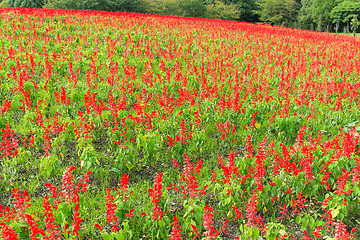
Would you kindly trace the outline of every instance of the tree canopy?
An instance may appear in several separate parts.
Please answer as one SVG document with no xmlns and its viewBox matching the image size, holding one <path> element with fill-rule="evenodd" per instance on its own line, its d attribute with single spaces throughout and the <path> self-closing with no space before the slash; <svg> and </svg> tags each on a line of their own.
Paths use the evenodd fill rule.
<svg viewBox="0 0 360 240">
<path fill-rule="evenodd" d="M 262 1 L 258 3 L 259 7 L 259 10 L 255 11 L 255 12 L 259 14 L 260 18 L 260 20 L 271 24 L 289 26 L 291 22 L 295 21 L 295 14 L 292 14 L 296 11 L 296 7 L 297 3 L 293 0 L 262 0 Z"/>
</svg>

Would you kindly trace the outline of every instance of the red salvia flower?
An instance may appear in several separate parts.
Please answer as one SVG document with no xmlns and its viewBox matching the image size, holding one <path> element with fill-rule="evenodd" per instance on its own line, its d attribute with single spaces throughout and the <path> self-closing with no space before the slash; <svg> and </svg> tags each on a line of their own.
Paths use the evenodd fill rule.
<svg viewBox="0 0 360 240">
<path fill-rule="evenodd" d="M 5 99 L 3 103 L 3 105 L 4 106 L 0 107 L 0 115 L 4 115 L 5 112 L 9 111 L 11 106 L 10 107 L 11 101 L 7 99 Z"/>
<path fill-rule="evenodd" d="M 95 224 L 94 226 L 98 228 L 100 231 L 101 233 L 103 229 L 103 225 Z"/>
<path fill-rule="evenodd" d="M 47 237 L 51 240 L 60 240 L 61 238 L 59 235 L 60 231 L 56 222 L 55 223 L 55 219 L 52 208 L 51 207 L 48 196 L 45 196 L 44 200 L 43 201 L 43 209 L 44 215 L 42 216 L 46 218 L 44 220 L 46 224 L 45 226 L 46 230 L 46 232 L 51 236 Z"/>
<path fill-rule="evenodd" d="M 171 232 L 170 240 L 181 240 L 181 234 L 182 236 L 181 232 L 182 228 L 179 224 L 178 220 L 176 216 L 174 216 L 173 219 L 173 223 L 170 224 L 173 225 Z"/>
<path fill-rule="evenodd" d="M 173 147 L 171 146 L 174 146 L 174 144 L 173 140 L 169 135 L 168 138 L 169 144 L 168 142 L 169 146 Z"/>
<path fill-rule="evenodd" d="M 194 235 L 195 235 L 193 239 L 192 240 L 196 239 L 200 234 L 200 232 L 198 230 L 200 229 L 196 228 L 196 225 L 195 227 L 192 223 L 191 226 L 193 230 Z"/>
<path fill-rule="evenodd" d="M 76 169 L 74 166 L 70 166 L 70 167 L 66 169 L 62 177 L 63 177 L 61 181 L 63 184 L 61 188 L 62 191 L 58 194 L 65 198 L 66 205 L 67 204 L 71 203 L 70 202 L 71 197 L 74 195 L 74 187 L 72 182 L 73 178 L 72 174 L 71 172 Z"/>
<path fill-rule="evenodd" d="M 73 216 L 74 221 L 73 226 L 74 224 L 73 230 L 70 232 L 74 233 L 72 234 L 79 237 L 82 239 L 83 238 L 79 235 L 78 231 L 80 230 L 80 225 L 83 220 L 80 216 L 80 213 L 78 212 L 79 208 L 79 202 L 78 202 L 75 207 L 74 211 L 74 215 Z"/>
<path fill-rule="evenodd" d="M 106 205 L 107 209 L 106 210 L 107 218 L 107 222 L 110 223 L 114 223 L 118 222 L 118 219 L 116 213 L 115 215 L 115 211 L 117 207 L 117 206 L 114 202 L 114 197 L 111 193 L 111 189 L 107 188 L 106 197 Z"/>
<path fill-rule="evenodd" d="M 337 189 L 334 191 L 337 193 L 341 196 L 344 192 L 345 186 L 349 177 L 350 173 L 351 173 L 350 171 L 346 171 L 346 170 L 342 168 L 342 172 L 343 171 L 342 175 L 338 177 L 337 181 L 336 185 L 337 183 Z"/>
<path fill-rule="evenodd" d="M 77 188 L 83 192 L 85 193 L 88 192 L 87 186 L 88 188 L 90 181 L 90 179 L 89 179 L 92 172 L 93 171 L 89 171 L 84 174 L 84 178 L 80 180 L 81 181 L 77 184 Z"/>
<path fill-rule="evenodd" d="M 1 238 L 5 240 L 19 240 L 18 235 L 15 230 L 13 230 L 10 226 L 5 224 L 6 223 L 0 223 L 1 231 Z"/>
<path fill-rule="evenodd" d="M 212 173 L 211 181 L 215 183 L 216 181 L 220 181 L 217 179 L 217 174 L 212 170 L 209 171 Z"/>
<path fill-rule="evenodd" d="M 252 117 L 251 126 L 250 124 L 251 129 L 254 129 L 255 127 L 256 116 L 258 112 L 254 112 L 256 113 L 253 113 Z"/>
<path fill-rule="evenodd" d="M 29 203 L 31 199 L 30 198 L 27 194 L 27 193 L 26 189 L 22 194 L 18 188 L 17 189 L 13 189 L 13 193 L 11 196 L 11 198 L 13 198 L 14 207 L 14 211 L 19 221 L 25 221 L 25 211 L 31 204 Z"/>
<path fill-rule="evenodd" d="M 121 185 L 120 189 L 115 188 L 115 190 L 119 192 L 120 196 L 118 197 L 123 200 L 124 203 L 128 198 L 129 198 L 132 193 L 132 191 L 130 192 L 128 191 L 129 185 L 129 175 L 125 173 L 122 177 L 120 181 L 120 185 Z"/>
<path fill-rule="evenodd" d="M 173 159 L 174 168 L 177 168 L 179 165 L 178 161 L 174 158 Z"/>
<path fill-rule="evenodd" d="M 130 209 L 129 213 L 125 213 L 125 215 L 129 218 L 133 215 L 134 209 L 135 208 L 131 209 Z"/>
<path fill-rule="evenodd" d="M 228 219 L 224 221 L 222 227 L 222 232 L 224 232 L 226 234 L 228 234 L 226 235 L 230 237 L 228 233 L 229 232 L 226 232 L 225 228 L 230 227 L 226 224 L 229 222 L 229 219 Z"/>
<path fill-rule="evenodd" d="M 281 210 L 280 213 L 281 214 L 283 215 L 281 216 L 277 219 L 277 221 L 281 219 L 285 219 L 285 216 L 289 218 L 288 214 L 287 216 L 287 210 L 288 212 L 286 205 L 287 205 L 285 202 L 284 207 L 280 207 Z"/>
<path fill-rule="evenodd" d="M 160 201 L 162 197 L 162 177 L 163 173 L 161 172 L 160 171 L 156 178 L 154 182 L 154 188 L 147 189 L 150 196 L 152 199 L 152 203 L 154 204 L 153 211 L 153 220 L 162 219 L 162 215 L 163 213 L 159 204 Z"/>
<path fill-rule="evenodd" d="M 301 239 L 307 240 L 311 240 L 311 239 L 308 234 L 304 229 L 303 231 L 305 236 Z"/>
<path fill-rule="evenodd" d="M 6 127 L 2 129 L 1 130 L 1 137 L 2 141 L 0 143 L 0 149 L 1 153 L 0 158 L 10 157 L 14 157 L 17 156 L 18 152 L 19 142 L 15 134 L 14 130 L 10 128 L 10 126 L 7 122 L 5 123 Z"/>
<path fill-rule="evenodd" d="M 208 240 L 213 239 L 215 239 L 220 232 L 215 229 L 213 225 L 214 224 L 213 220 L 214 214 L 213 215 L 213 210 L 207 203 L 204 209 L 203 220 L 204 229 L 205 227 L 206 231 L 204 234 L 207 238 Z"/>
<path fill-rule="evenodd" d="M 41 236 L 45 237 L 46 235 L 44 231 L 44 230 L 39 228 L 37 222 L 41 221 L 39 220 L 35 221 L 35 220 L 32 215 L 26 214 L 25 215 L 26 221 L 27 223 L 30 227 L 30 232 L 29 237 L 33 240 L 41 240 L 35 236 L 39 233 Z"/>
<path fill-rule="evenodd" d="M 263 183 L 263 177 L 265 170 L 265 165 L 264 165 L 266 157 L 264 148 L 266 143 L 266 139 L 264 139 L 260 144 L 259 149 L 258 147 L 258 152 L 256 156 L 255 176 L 255 177 L 257 188 L 257 190 L 263 191 L 263 186 L 262 181 Z"/>
<path fill-rule="evenodd" d="M 234 221 L 235 220 L 241 217 L 244 218 L 244 217 L 240 210 L 235 206 L 231 206 L 231 208 L 235 210 L 236 214 Z"/>
<path fill-rule="evenodd" d="M 318 226 L 313 233 L 316 239 L 317 238 L 321 238 L 322 236 L 322 229 L 324 229 L 320 226 Z"/>
<path fill-rule="evenodd" d="M 180 128 L 179 139 L 180 143 L 184 145 L 185 143 L 186 145 L 186 130 L 185 123 L 183 119 L 181 119 L 180 124 Z"/>
<path fill-rule="evenodd" d="M 257 206 L 258 201 L 257 194 L 256 190 L 254 190 L 250 198 L 245 211 L 246 211 L 246 216 L 248 220 L 248 226 L 252 226 L 256 225 L 257 211 L 258 207 Z"/>
<path fill-rule="evenodd" d="M 117 233 L 120 228 L 115 224 L 114 223 L 111 230 L 115 233 Z"/>
<path fill-rule="evenodd" d="M 335 224 L 335 238 L 338 240 L 346 240 L 350 239 L 350 235 L 349 234 L 346 230 L 346 225 L 341 221 L 337 221 Z"/>
</svg>

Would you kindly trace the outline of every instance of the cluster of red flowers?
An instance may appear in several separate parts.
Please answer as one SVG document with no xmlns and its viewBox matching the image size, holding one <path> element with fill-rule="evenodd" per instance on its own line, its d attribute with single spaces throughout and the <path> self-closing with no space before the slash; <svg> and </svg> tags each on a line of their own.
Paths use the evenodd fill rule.
<svg viewBox="0 0 360 240">
<path fill-rule="evenodd" d="M 149 194 L 152 199 L 152 202 L 154 206 L 153 209 L 153 218 L 154 220 L 158 219 L 162 219 L 163 211 L 162 213 L 161 207 L 159 202 L 161 201 L 162 195 L 162 179 L 163 173 L 161 171 L 156 177 L 156 178 L 154 182 L 154 186 L 153 188 L 149 188 L 148 191 Z"/>
<path fill-rule="evenodd" d="M 174 182 L 165 190 L 163 186 L 163 172 L 159 172 L 148 191 L 152 204 L 152 217 L 148 220 L 157 223 L 166 216 L 163 192 L 173 190 L 191 204 L 195 204 L 213 189 L 223 188 L 222 196 L 231 203 L 224 204 L 236 213 L 234 219 L 223 220 L 222 230 L 216 230 L 215 209 L 204 203 L 203 228 L 190 224 L 195 240 L 202 233 L 208 239 L 213 239 L 226 231 L 229 221 L 246 220 L 248 228 L 258 228 L 266 236 L 267 225 L 259 207 L 265 195 L 273 199 L 271 204 L 279 206 L 279 221 L 286 222 L 290 216 L 298 216 L 309 210 L 312 198 L 317 192 L 331 194 L 320 204 L 326 224 L 304 232 L 304 239 L 323 237 L 325 229 L 339 239 L 352 239 L 356 228 L 347 233 L 345 224 L 333 211 L 335 204 L 345 210 L 358 204 L 357 196 L 360 172 L 358 121 L 360 58 L 359 39 L 262 25 L 211 20 L 135 14 L 86 11 L 11 9 L 0 8 L 3 28 L 0 35 L 6 40 L 0 50 L 1 88 L 0 111 L 0 161 L 17 160 L 26 154 L 36 155 L 34 159 L 60 152 L 56 143 L 72 138 L 82 152 L 84 145 L 94 148 L 95 141 L 104 136 L 110 139 L 109 148 L 117 150 L 132 149 L 131 155 L 143 151 L 134 143 L 139 132 L 160 134 L 161 142 L 147 141 L 171 156 L 175 168 L 182 167 L 179 182 Z M 25 221 L 30 238 L 60 239 L 65 232 L 81 239 L 82 211 L 81 194 L 88 192 L 91 171 L 75 184 L 73 174 L 77 168 L 71 166 L 65 170 L 60 186 L 45 184 L 51 194 L 42 199 L 43 216 L 30 215 L 31 199 L 26 192 L 14 188 L 11 197 L 12 208 L 0 206 L 1 237 L 7 239 L 20 238 L 13 228 L 13 222 Z M 120 204 L 129 204 L 132 192 L 129 188 L 129 175 L 123 174 L 118 188 L 105 187 L 106 222 L 116 234 L 121 229 Z M 200 159 L 204 146 L 219 150 L 218 166 L 210 169 L 211 178 L 206 179 L 209 173 L 207 160 Z M 71 217 L 66 217 L 72 226 L 65 225 L 65 231 L 55 219 L 60 205 L 71 208 Z M 173 216 L 170 239 L 181 239 L 183 231 L 180 218 Z M 135 208 L 127 208 L 125 215 L 128 219 L 137 214 Z M 55 26 L 51 21 L 60 19 L 62 23 Z M 235 201 L 238 194 L 243 205 Z M 225 161 L 229 149 L 233 149 Z M 289 187 L 288 182 L 297 182 Z M 95 224 L 101 231 L 103 226 Z M 282 138 L 289 140 L 290 146 Z M 13 123 L 18 120 L 19 126 Z"/>
</svg>

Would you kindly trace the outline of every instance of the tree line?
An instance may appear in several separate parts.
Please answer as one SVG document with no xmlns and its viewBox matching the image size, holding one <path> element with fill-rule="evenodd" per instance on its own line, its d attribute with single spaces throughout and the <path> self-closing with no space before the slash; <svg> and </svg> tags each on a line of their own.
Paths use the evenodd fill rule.
<svg viewBox="0 0 360 240">
<path fill-rule="evenodd" d="M 118 11 L 148 13 L 166 15 L 218 19 L 253 22 L 261 22 L 270 24 L 318 31 L 355 33 L 359 27 L 360 23 L 360 0 L 3 0 L 0 6 L 16 7 L 37 8 L 71 9 L 88 10 Z"/>
</svg>

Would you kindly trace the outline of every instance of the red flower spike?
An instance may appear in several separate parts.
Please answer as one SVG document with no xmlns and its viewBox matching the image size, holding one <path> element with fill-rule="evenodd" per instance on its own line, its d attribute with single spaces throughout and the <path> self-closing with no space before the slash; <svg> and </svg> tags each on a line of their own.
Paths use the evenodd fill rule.
<svg viewBox="0 0 360 240">
<path fill-rule="evenodd" d="M 39 233 L 42 237 L 46 236 L 44 230 L 39 228 L 37 222 L 41 221 L 39 220 L 35 221 L 33 217 L 34 216 L 28 215 L 30 214 L 25 214 L 26 221 L 27 223 L 30 227 L 30 232 L 29 237 L 33 240 L 38 240 L 40 239 L 35 236 Z"/>
<path fill-rule="evenodd" d="M 204 209 L 203 220 L 204 229 L 205 227 L 206 231 L 204 234 L 209 240 L 212 239 L 216 239 L 217 235 L 221 232 L 216 230 L 215 230 L 214 226 L 213 217 L 214 217 L 213 210 L 207 203 Z"/>
<path fill-rule="evenodd" d="M 78 231 L 80 230 L 80 225 L 83 220 L 80 216 L 80 213 L 78 212 L 79 208 L 79 201 L 76 206 L 75 206 L 73 218 L 74 219 L 74 223 L 73 232 L 72 230 L 73 235 L 80 237 L 81 239 L 83 238 L 79 235 Z"/>
<path fill-rule="evenodd" d="M 231 208 L 235 210 L 236 214 L 234 221 L 235 220 L 241 217 L 244 218 L 244 217 L 239 209 L 235 206 L 231 206 Z"/>
<path fill-rule="evenodd" d="M 224 232 L 226 234 L 228 234 L 226 235 L 230 237 L 228 233 L 229 232 L 226 232 L 225 228 L 230 227 L 226 224 L 229 222 L 229 219 L 228 219 L 224 221 L 222 227 L 222 232 Z"/>
<path fill-rule="evenodd" d="M 103 229 L 103 227 L 104 225 L 95 224 L 94 226 L 98 228 L 100 231 L 101 233 Z"/>
<path fill-rule="evenodd" d="M 71 197 L 74 196 L 74 186 L 72 182 L 73 178 L 72 174 L 71 172 L 76 169 L 74 166 L 70 166 L 70 167 L 66 169 L 63 175 L 63 177 L 61 181 L 63 184 L 61 188 L 63 190 L 58 194 L 65 198 L 66 205 L 67 204 L 71 203 L 70 202 Z"/>
<path fill-rule="evenodd" d="M 5 239 L 8 240 L 19 240 L 18 235 L 15 230 L 13 230 L 10 226 L 5 224 L 6 223 L 1 223 L 0 226 L 2 226 L 1 230 L 0 234 L 1 232 L 1 238 L 5 240 Z"/>
<path fill-rule="evenodd" d="M 181 226 L 179 224 L 178 220 L 176 216 L 174 216 L 173 219 L 173 223 L 170 224 L 173 226 L 171 232 L 170 240 L 181 240 L 181 230 L 183 230 Z"/>
<path fill-rule="evenodd" d="M 50 234 L 50 239 L 61 239 L 60 235 L 59 237 L 60 231 L 58 225 L 55 221 L 55 217 L 54 216 L 53 211 L 50 204 L 49 199 L 46 195 L 43 201 L 43 209 L 45 220 L 46 226 L 45 224 L 46 232 Z"/>
<path fill-rule="evenodd" d="M 129 213 L 125 213 L 125 215 L 129 218 L 133 215 L 134 209 L 135 208 L 131 209 L 130 209 Z"/>
<path fill-rule="evenodd" d="M 200 234 L 199 230 L 198 232 L 199 228 L 196 228 L 196 225 L 195 227 L 192 223 L 191 226 L 193 230 L 194 235 L 195 235 L 193 239 L 191 240 L 195 240 Z"/>
<path fill-rule="evenodd" d="M 22 194 L 19 189 L 12 189 L 13 193 L 11 196 L 11 198 L 13 198 L 14 207 L 14 211 L 16 214 L 17 219 L 20 221 L 25 221 L 24 211 L 32 204 L 29 203 L 31 199 L 30 198 L 27 194 L 27 193 L 26 189 Z"/>
<path fill-rule="evenodd" d="M 107 208 L 106 210 L 107 218 L 107 222 L 110 223 L 114 223 L 118 222 L 118 219 L 116 213 L 115 215 L 115 211 L 117 207 L 117 206 L 114 202 L 114 197 L 111 193 L 111 189 L 107 188 L 106 197 L 106 204 Z"/>
<path fill-rule="evenodd" d="M 162 177 L 163 173 L 161 172 L 160 171 L 156 178 L 154 182 L 154 186 L 153 188 L 149 188 L 148 191 L 149 194 L 152 199 L 152 203 L 154 204 L 153 211 L 153 220 L 162 219 L 162 215 L 163 213 L 159 204 L 160 199 L 161 201 L 162 195 Z"/>
</svg>

